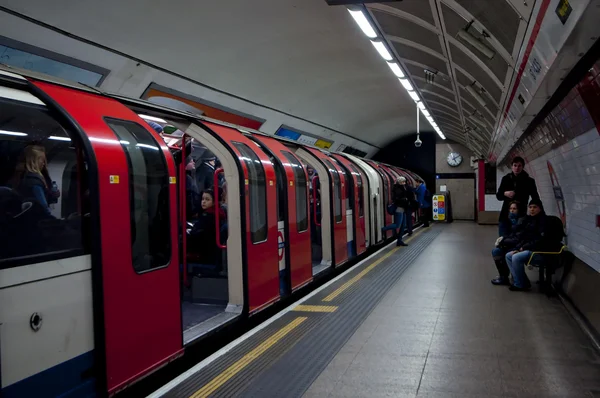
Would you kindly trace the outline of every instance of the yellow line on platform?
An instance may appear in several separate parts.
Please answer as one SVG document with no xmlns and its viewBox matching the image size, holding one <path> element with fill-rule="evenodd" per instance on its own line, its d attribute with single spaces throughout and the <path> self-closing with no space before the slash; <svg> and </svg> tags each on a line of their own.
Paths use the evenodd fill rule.
<svg viewBox="0 0 600 398">
<path fill-rule="evenodd" d="M 280 340 L 309 318 L 306 317 L 298 317 L 278 331 L 221 373 L 220 375 L 216 377 L 193 394 L 190 398 L 197 398 L 206 397 L 215 392 L 220 387 L 242 370 Z"/>
<path fill-rule="evenodd" d="M 397 251 L 401 248 L 399 247 L 395 247 L 386 254 L 368 266 L 355 276 L 346 282 L 330 294 L 323 299 L 324 302 L 329 302 L 333 300 L 341 294 L 351 286 L 363 277 L 374 268 Z M 406 238 L 406 242 L 410 241 L 421 233 L 424 229 L 421 229 L 412 236 L 407 239 Z"/>
<path fill-rule="evenodd" d="M 298 305 L 292 310 L 294 311 L 311 312 L 320 312 L 331 313 L 337 310 L 338 306 L 332 306 L 310 305 Z"/>
</svg>

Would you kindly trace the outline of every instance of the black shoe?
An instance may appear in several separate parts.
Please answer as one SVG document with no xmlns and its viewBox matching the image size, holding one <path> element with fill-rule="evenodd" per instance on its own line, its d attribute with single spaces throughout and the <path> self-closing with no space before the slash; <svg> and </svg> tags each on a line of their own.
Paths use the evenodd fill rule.
<svg viewBox="0 0 600 398">
<path fill-rule="evenodd" d="M 398 242 L 397 242 L 396 246 L 408 246 L 407 244 L 402 241 Z"/>
<path fill-rule="evenodd" d="M 427 228 L 428 226 L 429 228 L 429 223 L 425 223 L 427 224 L 423 224 L 423 227 Z"/>
<path fill-rule="evenodd" d="M 531 287 L 532 286 L 520 287 L 517 286 L 513 284 L 509 286 L 509 290 L 512 291 L 528 291 Z"/>
<path fill-rule="evenodd" d="M 508 277 L 503 277 L 499 276 L 492 280 L 491 279 L 491 283 L 494 285 L 510 285 L 510 283 Z"/>
<path fill-rule="evenodd" d="M 412 230 L 410 233 L 409 231 L 407 235 L 409 236 L 412 236 L 413 234 Z"/>
</svg>

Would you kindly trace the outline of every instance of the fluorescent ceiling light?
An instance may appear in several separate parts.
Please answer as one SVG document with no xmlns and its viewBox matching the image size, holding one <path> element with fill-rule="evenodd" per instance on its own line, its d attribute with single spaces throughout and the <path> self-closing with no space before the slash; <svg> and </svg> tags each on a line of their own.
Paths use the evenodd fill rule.
<svg viewBox="0 0 600 398">
<path fill-rule="evenodd" d="M 422 109 L 422 114 L 426 117 L 430 117 L 430 114 L 428 110 L 424 109 Z"/>
<path fill-rule="evenodd" d="M 0 130 L 0 134 L 4 135 L 15 136 L 27 136 L 28 134 L 20 132 L 8 131 L 4 130 Z"/>
<path fill-rule="evenodd" d="M 166 120 L 156 117 L 140 114 L 138 116 L 146 120 L 149 120 L 161 123 L 165 123 L 166 125 L 167 121 Z"/>
<path fill-rule="evenodd" d="M 486 103 L 479 93 L 476 92 L 472 85 L 469 85 L 465 87 L 468 93 L 469 92 L 471 94 L 482 107 L 486 107 Z"/>
<path fill-rule="evenodd" d="M 414 101 L 420 101 L 420 99 L 416 92 L 414 91 L 408 91 L 408 93 Z"/>
<path fill-rule="evenodd" d="M 378 40 L 374 40 L 372 41 L 371 41 L 373 45 L 384 60 L 388 61 L 392 61 L 394 59 L 393 58 L 389 51 L 383 42 Z"/>
<path fill-rule="evenodd" d="M 426 110 L 426 108 L 424 104 L 422 103 L 424 102 L 418 102 L 417 105 L 422 111 Z"/>
<path fill-rule="evenodd" d="M 350 14 L 366 36 L 372 39 L 376 38 L 377 34 L 364 14 L 362 10 L 354 10 L 348 9 Z"/>
<path fill-rule="evenodd" d="M 388 61 L 388 65 L 394 74 L 399 78 L 404 78 L 405 76 L 399 65 L 397 63 L 389 62 Z"/>
<path fill-rule="evenodd" d="M 404 88 L 408 91 L 413 91 L 414 89 L 411 84 L 409 80 L 407 79 L 399 79 Z"/>
<path fill-rule="evenodd" d="M 491 49 L 479 39 L 473 35 L 469 31 L 462 29 L 458 32 L 457 36 L 462 39 L 466 42 L 471 45 L 479 51 L 486 57 L 491 60 L 495 56 L 495 52 Z"/>
<path fill-rule="evenodd" d="M 50 140 L 65 141 L 70 141 L 72 140 L 68 137 L 56 136 L 50 136 L 48 137 Z"/>
</svg>

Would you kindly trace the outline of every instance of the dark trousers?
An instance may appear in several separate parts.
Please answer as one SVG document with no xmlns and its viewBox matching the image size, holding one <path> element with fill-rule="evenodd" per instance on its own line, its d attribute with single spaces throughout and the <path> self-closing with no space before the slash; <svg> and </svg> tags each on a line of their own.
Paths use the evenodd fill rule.
<svg viewBox="0 0 600 398">
<path fill-rule="evenodd" d="M 413 210 L 411 209 L 407 209 L 406 213 L 405 211 L 406 229 L 408 234 L 412 234 L 413 230 L 413 220 L 412 218 L 413 214 Z"/>
<path fill-rule="evenodd" d="M 510 274 L 510 270 L 506 261 L 505 256 L 507 252 L 506 250 L 497 247 L 492 250 L 492 254 L 499 276 L 503 278 L 507 278 Z"/>
<path fill-rule="evenodd" d="M 422 217 L 423 225 L 424 227 L 428 227 L 430 222 L 432 219 L 432 212 L 431 207 L 425 207 L 427 208 L 422 208 L 422 212 L 423 218 Z"/>
</svg>

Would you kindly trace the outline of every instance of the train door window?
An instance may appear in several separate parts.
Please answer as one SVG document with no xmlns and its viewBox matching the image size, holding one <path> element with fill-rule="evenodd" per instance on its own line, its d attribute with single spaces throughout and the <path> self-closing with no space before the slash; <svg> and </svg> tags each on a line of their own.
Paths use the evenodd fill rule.
<svg viewBox="0 0 600 398">
<path fill-rule="evenodd" d="M 89 225 L 89 206 L 83 199 L 88 186 L 85 158 L 78 140 L 59 123 L 41 101 L 27 92 L 0 86 L 0 183 L 0 269 L 77 256 L 89 253 L 90 244 Z"/>
<path fill-rule="evenodd" d="M 250 221 L 251 239 L 253 243 L 259 243 L 267 240 L 267 234 L 268 230 L 267 223 L 266 177 L 264 169 L 260 160 L 257 156 L 245 143 L 233 142 L 233 144 L 238 150 L 242 154 L 242 158 L 248 170 L 249 199 L 250 211 Z"/>
<path fill-rule="evenodd" d="M 295 181 L 296 205 L 296 215 L 297 231 L 302 232 L 308 229 L 307 199 L 307 182 L 304 170 L 298 159 L 289 152 L 283 150 L 283 154 L 292 165 L 294 173 Z"/>
<path fill-rule="evenodd" d="M 341 191 L 340 178 L 337 171 L 331 162 L 324 160 L 324 162 L 329 169 L 333 177 L 333 183 L 334 181 L 333 187 L 334 195 L 333 193 L 334 207 L 334 214 L 335 222 L 338 223 L 342 222 L 342 212 L 341 195 L 342 197 Z"/>
<path fill-rule="evenodd" d="M 106 123 L 113 131 L 119 140 L 125 153 L 129 169 L 130 215 L 132 254 L 132 261 L 134 270 L 139 273 L 148 271 L 168 265 L 171 255 L 169 202 L 169 178 L 166 160 L 160 147 L 149 132 L 143 127 L 136 123 L 122 120 L 106 118 Z"/>
<path fill-rule="evenodd" d="M 350 167 L 353 172 L 356 173 L 357 177 L 358 185 L 358 193 L 359 217 L 363 217 L 364 213 L 364 191 L 362 178 L 359 172 L 354 165 L 351 164 Z"/>
<path fill-rule="evenodd" d="M 345 181 L 345 203 L 346 209 L 353 209 L 354 205 L 351 199 L 352 197 L 353 179 L 351 174 L 344 164 L 338 161 L 334 158 L 332 158 L 335 163 L 340 169 Z"/>
</svg>

